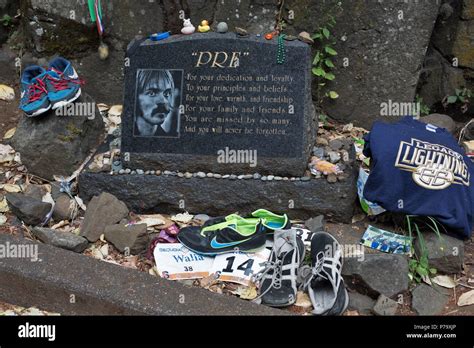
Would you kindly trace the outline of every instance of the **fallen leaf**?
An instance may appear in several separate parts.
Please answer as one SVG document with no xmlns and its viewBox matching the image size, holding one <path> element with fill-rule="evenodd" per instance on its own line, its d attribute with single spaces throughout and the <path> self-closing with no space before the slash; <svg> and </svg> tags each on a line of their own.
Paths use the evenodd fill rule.
<svg viewBox="0 0 474 348">
<path fill-rule="evenodd" d="M 108 114 L 110 116 L 121 116 L 123 109 L 122 105 L 114 105 L 109 109 Z"/>
<path fill-rule="evenodd" d="M 55 204 L 54 198 L 53 200 L 52 196 L 50 192 L 48 192 L 42 197 L 42 201 L 48 203 L 52 204 L 53 208 Z"/>
<path fill-rule="evenodd" d="M 193 215 L 191 215 L 187 212 L 183 213 L 180 213 L 175 215 L 171 217 L 171 220 L 182 223 L 188 223 L 193 219 Z"/>
<path fill-rule="evenodd" d="M 253 300 L 254 299 L 258 296 L 256 287 L 254 286 L 250 286 L 248 287 L 239 287 L 238 290 L 237 290 L 241 299 L 249 300 Z"/>
<path fill-rule="evenodd" d="M 158 272 L 155 267 L 151 267 L 148 272 L 150 275 L 157 276 L 159 275 Z"/>
<path fill-rule="evenodd" d="M 100 247 L 99 251 L 100 251 L 104 258 L 108 256 L 109 252 L 109 246 L 110 245 L 106 244 L 101 247 Z"/>
<path fill-rule="evenodd" d="M 11 184 L 6 184 L 4 185 L 3 186 L 3 190 L 10 193 L 17 193 L 21 192 L 21 187 L 19 185 Z"/>
<path fill-rule="evenodd" d="M 12 138 L 15 133 L 16 129 L 16 127 L 13 128 L 9 130 L 4 134 L 3 139 L 8 139 Z"/>
<path fill-rule="evenodd" d="M 422 281 L 431 286 L 432 286 L 432 283 L 430 277 L 427 275 L 422 275 L 421 277 Z"/>
<path fill-rule="evenodd" d="M 465 293 L 460 296 L 457 303 L 458 306 L 466 306 L 474 304 L 474 290 L 472 290 L 470 291 Z"/>
<path fill-rule="evenodd" d="M 7 219 L 7 218 L 4 214 L 0 214 L 0 225 L 2 225 L 6 223 Z"/>
<path fill-rule="evenodd" d="M 451 277 L 443 275 L 440 275 L 433 278 L 432 279 L 433 283 L 434 283 L 445 288 L 451 289 L 456 287 L 457 284 L 456 283 Z"/>
<path fill-rule="evenodd" d="M 365 219 L 366 215 L 364 214 L 357 214 L 352 217 L 352 223 L 356 223 L 361 221 Z"/>
<path fill-rule="evenodd" d="M 212 274 L 207 277 L 200 279 L 200 286 L 206 289 L 209 289 L 209 287 L 217 283 L 216 277 L 215 274 Z"/>
<path fill-rule="evenodd" d="M 11 101 L 14 100 L 15 96 L 14 90 L 10 87 L 6 85 L 1 84 L 0 87 L 0 99 L 7 101 Z"/>
<path fill-rule="evenodd" d="M 14 156 L 15 152 L 13 148 L 9 145 L 0 144 L 0 163 L 10 162 L 14 160 Z"/>
<path fill-rule="evenodd" d="M 159 215 L 150 215 L 145 217 L 141 216 L 140 219 L 140 223 L 144 223 L 148 226 L 146 227 L 151 227 L 165 224 L 165 222 L 163 218 Z"/>
<path fill-rule="evenodd" d="M 312 307 L 312 304 L 310 299 L 308 295 L 305 293 L 301 291 L 298 291 L 297 293 L 297 297 L 296 301 L 295 306 L 306 308 L 308 308 Z"/>
<path fill-rule="evenodd" d="M 78 196 L 75 196 L 74 198 L 78 204 L 80 208 L 84 211 L 86 211 L 86 207 L 84 203 L 83 204 L 83 200 Z"/>
<path fill-rule="evenodd" d="M 0 201 L 0 213 L 4 213 L 9 211 L 8 203 L 7 202 L 6 198 L 2 198 L 4 199 Z"/>
<path fill-rule="evenodd" d="M 51 229 L 58 229 L 67 225 L 69 225 L 69 222 L 67 220 L 63 220 L 59 222 L 51 227 Z"/>
<path fill-rule="evenodd" d="M 33 307 L 26 309 L 20 313 L 23 315 L 34 316 L 44 316 L 45 314 L 45 313 L 37 308 Z"/>
</svg>

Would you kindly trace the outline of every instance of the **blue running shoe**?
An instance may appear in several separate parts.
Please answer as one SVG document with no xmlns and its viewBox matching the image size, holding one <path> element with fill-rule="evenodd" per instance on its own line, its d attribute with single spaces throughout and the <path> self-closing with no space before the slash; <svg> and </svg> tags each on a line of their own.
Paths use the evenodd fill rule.
<svg viewBox="0 0 474 348">
<path fill-rule="evenodd" d="M 21 81 L 21 90 L 20 109 L 24 112 L 26 116 L 31 117 L 37 116 L 49 110 L 51 106 L 48 96 L 47 86 L 45 82 L 47 75 L 46 70 L 39 66 L 34 65 L 25 69 L 22 74 Z"/>
<path fill-rule="evenodd" d="M 47 81 L 48 91 L 48 97 L 52 105 L 52 109 L 56 109 L 64 106 L 76 100 L 81 94 L 81 89 L 80 87 L 84 82 L 79 78 L 77 73 L 69 61 L 61 57 L 57 57 L 50 62 L 49 65 Z"/>
</svg>

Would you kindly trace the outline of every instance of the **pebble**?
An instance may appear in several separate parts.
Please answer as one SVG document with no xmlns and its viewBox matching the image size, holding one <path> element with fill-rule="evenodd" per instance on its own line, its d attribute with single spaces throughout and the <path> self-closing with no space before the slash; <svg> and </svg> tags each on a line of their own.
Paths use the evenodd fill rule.
<svg viewBox="0 0 474 348">
<path fill-rule="evenodd" d="M 311 177 L 307 176 L 299 178 L 302 180 L 300 181 L 306 181 L 304 182 L 309 181 L 311 180 Z"/>
<path fill-rule="evenodd" d="M 196 173 L 196 176 L 199 178 L 205 178 L 206 176 L 207 175 L 203 172 L 200 172 Z"/>
<path fill-rule="evenodd" d="M 290 181 L 294 181 L 293 182 L 297 179 L 295 177 L 292 177 L 291 176 Z"/>
<path fill-rule="evenodd" d="M 155 175 L 155 171 L 153 170 L 151 170 L 149 174 L 151 175 Z"/>
<path fill-rule="evenodd" d="M 298 38 L 299 40 L 311 45 L 314 44 L 314 40 L 312 39 L 310 34 L 308 32 L 302 31 L 298 36 Z"/>
<path fill-rule="evenodd" d="M 274 179 L 276 181 L 281 181 L 283 178 L 279 176 L 275 176 Z"/>
<path fill-rule="evenodd" d="M 336 151 L 340 150 L 343 146 L 343 142 L 338 139 L 334 139 L 330 141 L 329 142 L 329 146 L 332 150 Z"/>
<path fill-rule="evenodd" d="M 237 179 L 237 176 L 233 174 L 228 177 L 230 178 L 228 179 L 233 180 Z"/>
<path fill-rule="evenodd" d="M 184 176 L 184 174 L 180 172 L 178 172 L 177 176 L 181 178 L 185 177 Z"/>
<path fill-rule="evenodd" d="M 301 181 L 301 178 L 300 177 L 296 177 L 295 180 L 296 181 Z"/>
<path fill-rule="evenodd" d="M 124 172 L 126 173 L 124 174 L 130 174 L 131 173 L 131 169 L 127 168 L 127 170 L 126 168 Z"/>
<path fill-rule="evenodd" d="M 316 142 L 318 145 L 327 146 L 329 145 L 328 140 L 324 138 L 320 137 L 318 137 L 316 141 Z"/>
<path fill-rule="evenodd" d="M 228 26 L 226 22 L 219 22 L 217 25 L 217 32 L 220 33 L 226 33 L 228 30 Z"/>
<path fill-rule="evenodd" d="M 206 177 L 211 178 L 215 175 L 212 173 L 208 173 L 207 172 Z"/>
<path fill-rule="evenodd" d="M 213 177 L 217 179 L 223 178 L 222 177 L 222 175 L 220 174 L 214 174 Z"/>
<path fill-rule="evenodd" d="M 338 181 L 343 182 L 345 182 L 346 181 L 348 177 L 345 175 L 341 175 L 337 176 Z"/>
<path fill-rule="evenodd" d="M 314 147 L 313 150 L 313 155 L 321 159 L 324 157 L 325 153 L 325 152 L 324 148 L 320 147 Z"/>
<path fill-rule="evenodd" d="M 253 176 L 253 178 L 257 180 L 261 178 L 262 177 L 259 173 L 255 173 Z"/>
<path fill-rule="evenodd" d="M 144 174 L 146 175 L 149 175 L 150 173 L 150 171 L 148 170 L 147 171 L 146 170 Z"/>
<path fill-rule="evenodd" d="M 336 175 L 334 174 L 329 174 L 327 178 L 327 181 L 330 183 L 336 183 L 338 180 Z"/>
<path fill-rule="evenodd" d="M 270 175 L 266 178 L 270 181 L 272 181 L 275 177 L 276 176 Z"/>
<path fill-rule="evenodd" d="M 244 175 L 240 175 L 236 178 L 240 180 L 244 179 L 245 176 Z"/>
<path fill-rule="evenodd" d="M 283 181 L 289 181 L 289 178 L 287 177 L 283 177 Z"/>
<path fill-rule="evenodd" d="M 135 170 L 131 171 L 130 175 L 131 174 L 132 175 L 136 175 L 137 173 Z"/>
<path fill-rule="evenodd" d="M 231 176 L 228 174 L 224 175 L 222 177 L 223 179 L 227 179 Z"/>
<path fill-rule="evenodd" d="M 171 172 L 172 171 L 166 170 L 162 173 L 165 175 L 170 175 L 173 173 Z"/>
<path fill-rule="evenodd" d="M 119 172 L 119 174 L 125 174 L 126 171 L 124 169 L 120 169 Z"/>
<path fill-rule="evenodd" d="M 240 27 L 235 27 L 235 32 L 239 35 L 243 36 L 247 36 L 248 35 L 248 31 Z"/>
<path fill-rule="evenodd" d="M 161 176 L 161 172 L 162 171 L 159 170 L 155 171 L 155 175 L 159 176 L 160 174 Z"/>
<path fill-rule="evenodd" d="M 192 178 L 193 176 L 193 174 L 189 172 L 186 172 L 184 175 L 185 178 Z"/>
<path fill-rule="evenodd" d="M 261 179 L 263 181 L 267 181 L 267 177 L 266 176 L 262 176 Z"/>
<path fill-rule="evenodd" d="M 328 154 L 329 158 L 331 163 L 336 163 L 341 159 L 341 155 L 337 152 L 333 151 L 329 151 Z"/>
<path fill-rule="evenodd" d="M 254 178 L 253 177 L 253 175 L 251 174 L 246 174 L 248 175 L 244 175 L 243 178 L 244 179 L 246 180 Z"/>
</svg>

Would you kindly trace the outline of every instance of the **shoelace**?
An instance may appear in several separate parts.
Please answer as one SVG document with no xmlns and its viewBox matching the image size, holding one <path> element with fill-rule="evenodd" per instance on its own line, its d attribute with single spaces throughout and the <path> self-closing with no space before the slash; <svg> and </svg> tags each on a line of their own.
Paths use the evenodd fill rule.
<svg viewBox="0 0 474 348">
<path fill-rule="evenodd" d="M 69 88 L 68 84 L 71 83 L 82 85 L 85 84 L 83 80 L 79 78 L 75 79 L 66 78 L 63 73 L 62 73 L 55 69 L 51 69 L 58 74 L 59 78 L 55 78 L 50 75 L 47 75 L 47 78 L 56 90 L 63 90 Z"/>
<path fill-rule="evenodd" d="M 33 102 L 39 100 L 45 92 L 47 95 L 47 89 L 43 79 L 36 79 L 36 83 L 31 83 L 28 87 L 28 93 L 27 91 L 28 98 L 28 102 Z"/>
<path fill-rule="evenodd" d="M 324 262 L 324 254 L 321 250 L 316 256 L 316 261 L 315 266 L 311 268 L 311 273 L 306 274 L 302 277 L 303 279 L 302 283 L 300 287 L 300 290 L 306 290 L 309 286 L 310 285 L 312 280 L 316 278 L 321 276 L 325 278 L 326 277 L 322 274 Z"/>
<path fill-rule="evenodd" d="M 285 238 L 285 243 L 281 245 L 279 249 L 277 250 L 273 248 L 270 255 L 269 259 L 271 260 L 275 257 L 277 261 L 268 261 L 264 263 L 263 269 L 259 272 L 252 276 L 252 281 L 255 283 L 260 283 L 260 287 L 265 277 L 269 272 L 273 271 L 271 280 L 270 284 L 265 291 L 253 300 L 255 303 L 259 300 L 267 293 L 273 288 L 277 289 L 281 288 L 282 276 L 283 259 L 287 252 L 279 256 L 281 248 L 287 243 L 294 247 L 293 252 L 296 253 L 296 262 L 299 266 L 300 260 L 300 256 L 297 243 Z"/>
</svg>

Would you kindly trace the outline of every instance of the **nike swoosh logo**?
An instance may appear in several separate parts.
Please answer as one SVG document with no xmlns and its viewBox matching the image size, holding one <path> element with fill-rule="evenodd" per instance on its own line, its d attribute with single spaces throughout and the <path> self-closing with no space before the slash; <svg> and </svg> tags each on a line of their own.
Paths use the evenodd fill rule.
<svg viewBox="0 0 474 348">
<path fill-rule="evenodd" d="M 240 244 L 249 240 L 251 238 L 244 239 L 246 240 L 238 241 L 234 242 L 224 243 L 217 242 L 216 237 L 216 235 L 212 240 L 210 244 L 211 247 L 215 249 L 220 249 L 233 246 Z"/>
</svg>

